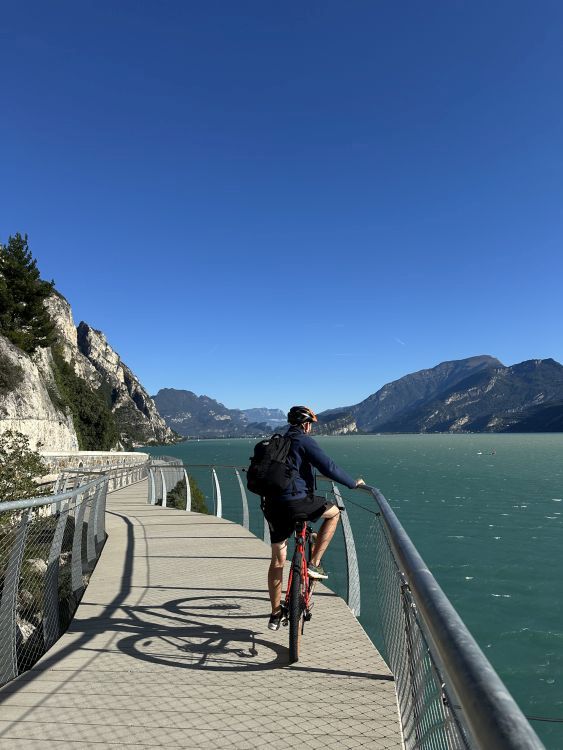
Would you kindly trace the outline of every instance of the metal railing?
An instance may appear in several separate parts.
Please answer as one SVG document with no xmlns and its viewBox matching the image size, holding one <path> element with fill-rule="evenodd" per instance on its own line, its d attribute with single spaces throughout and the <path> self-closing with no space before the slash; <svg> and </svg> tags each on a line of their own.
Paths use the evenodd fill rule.
<svg viewBox="0 0 563 750">
<path fill-rule="evenodd" d="M 406 750 L 541 750 L 543 745 L 430 572 L 379 489 L 367 486 L 362 488 L 364 495 L 340 490 L 334 483 L 320 476 L 319 487 L 343 509 L 340 539 L 336 536 L 322 562 L 328 561 L 331 588 L 343 597 L 382 652 L 394 676 L 404 741 Z M 190 479 L 195 480 L 212 506 L 213 513 L 238 523 L 269 543 L 269 535 L 259 509 L 259 500 L 254 494 L 249 505 L 243 479 L 244 467 L 236 466 L 186 465 L 178 459 L 160 457 L 159 461 L 150 461 L 148 502 L 167 504 L 167 494 L 180 482 L 185 482 L 189 492 L 182 508 L 190 510 Z M 364 497 L 368 505 L 357 502 Z M 357 548 L 363 553 L 358 561 Z"/>
<path fill-rule="evenodd" d="M 341 535 L 334 538 L 322 562 L 331 570 L 330 586 L 343 597 L 381 651 L 394 675 L 405 748 L 427 750 L 540 750 L 544 747 L 442 591 L 387 502 L 377 488 L 363 487 L 364 494 L 341 491 L 329 480 L 320 477 L 319 486 L 347 512 L 342 514 Z M 238 523 L 268 543 L 270 538 L 255 495 L 247 496 L 242 466 L 185 465 L 178 459 L 160 456 L 160 460 L 98 472 L 83 469 L 65 470 L 57 479 L 55 495 L 0 504 L 0 685 L 32 666 L 68 626 L 104 544 L 106 493 L 147 477 L 149 503 L 167 505 L 173 496 L 181 498 L 181 509 L 193 510 L 192 492 L 200 492 L 212 513 Z"/>
<path fill-rule="evenodd" d="M 0 684 L 4 684 L 33 665 L 68 627 L 106 540 L 105 509 L 107 493 L 143 478 L 146 474 L 146 463 L 99 472 L 68 468 L 57 479 L 54 495 L 0 503 Z"/>
</svg>

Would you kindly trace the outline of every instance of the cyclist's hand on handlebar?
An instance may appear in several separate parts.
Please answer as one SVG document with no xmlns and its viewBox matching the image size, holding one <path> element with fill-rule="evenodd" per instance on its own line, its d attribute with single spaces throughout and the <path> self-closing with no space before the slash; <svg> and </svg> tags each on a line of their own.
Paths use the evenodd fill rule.
<svg viewBox="0 0 563 750">
<path fill-rule="evenodd" d="M 358 478 L 356 481 L 356 487 L 354 488 L 357 488 L 361 486 L 366 484 L 364 480 L 362 478 Z"/>
</svg>

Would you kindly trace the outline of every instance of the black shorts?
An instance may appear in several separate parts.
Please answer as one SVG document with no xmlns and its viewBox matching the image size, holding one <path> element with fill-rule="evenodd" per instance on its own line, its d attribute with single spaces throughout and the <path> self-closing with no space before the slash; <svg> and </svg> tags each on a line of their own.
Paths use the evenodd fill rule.
<svg viewBox="0 0 563 750">
<path fill-rule="evenodd" d="M 268 498 L 263 498 L 262 509 L 270 530 L 270 538 L 272 543 L 278 543 L 284 541 L 290 537 L 295 527 L 295 516 L 305 514 L 308 520 L 313 522 L 318 520 L 328 508 L 335 507 L 335 503 L 321 496 L 309 495 L 303 498 L 287 501 Z"/>
</svg>

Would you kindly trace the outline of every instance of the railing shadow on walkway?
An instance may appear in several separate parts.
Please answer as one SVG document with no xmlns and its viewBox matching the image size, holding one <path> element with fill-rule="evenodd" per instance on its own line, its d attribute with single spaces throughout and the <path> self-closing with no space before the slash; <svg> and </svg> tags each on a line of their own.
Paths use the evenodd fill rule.
<svg viewBox="0 0 563 750">
<path fill-rule="evenodd" d="M 169 555 L 149 552 L 148 542 L 162 537 L 147 535 L 142 512 L 135 511 L 134 523 L 124 514 L 111 512 L 112 516 L 124 524 L 125 555 L 118 594 L 107 604 L 84 603 L 81 607 L 96 606 L 96 614 L 91 617 L 83 610 L 70 627 L 71 642 L 59 645 L 36 666 L 3 689 L 5 695 L 12 695 L 49 669 L 56 669 L 60 679 L 68 668 L 68 680 L 76 679 L 76 673 L 86 669 L 101 653 L 118 652 L 150 666 L 224 673 L 284 671 L 380 680 L 390 682 L 393 677 L 358 671 L 325 668 L 328 664 L 288 667 L 286 647 L 263 638 L 258 627 L 226 627 L 220 620 L 236 618 L 236 604 L 227 602 L 240 588 L 221 588 L 222 596 L 189 596 L 160 601 L 158 606 L 141 605 L 146 588 L 132 585 L 135 560 L 144 561 L 149 582 L 152 562 L 157 569 L 163 560 L 268 560 L 269 556 L 223 555 L 193 554 Z M 379 575 L 400 586 L 388 587 L 395 597 L 385 614 L 390 622 L 392 635 L 399 644 L 398 633 L 404 620 L 411 622 L 406 645 L 396 661 L 395 674 L 403 688 L 401 715 L 408 747 L 424 747 L 427 737 L 431 747 L 434 727 L 438 727 L 437 737 L 445 734 L 443 747 L 468 747 L 462 730 L 454 726 L 460 706 L 445 695 L 443 683 L 438 679 L 440 705 L 447 714 L 443 725 L 436 722 L 424 689 L 418 691 L 417 680 L 426 673 L 435 680 L 441 663 L 428 661 L 429 652 L 421 637 L 414 638 L 417 616 L 437 600 L 436 591 L 426 592 L 433 580 L 379 492 L 373 488 L 367 488 L 378 502 L 379 512 L 373 514 L 381 539 L 378 549 L 381 559 L 378 566 Z M 542 747 L 525 723 L 513 722 L 521 728 L 506 730 L 505 711 L 483 711 L 477 708 L 473 728 L 484 737 L 493 737 L 496 742 L 502 729 L 504 740 L 494 746 L 512 749 Z M 79 650 L 82 655 L 80 665 L 73 669 L 74 662 L 69 658 L 70 666 L 56 667 L 60 662 Z M 247 597 L 236 596 L 236 601 L 267 602 L 266 596 L 251 596 L 258 591 L 246 590 Z M 143 526 L 145 549 L 135 548 L 141 537 L 134 532 Z M 265 615 L 247 611 L 244 616 L 252 621 L 255 616 L 263 623 Z M 107 634 L 110 642 L 99 648 L 95 638 Z M 213 470 L 218 509 L 221 497 L 218 480 Z M 140 589 L 136 604 L 127 603 L 134 589 Z M 190 521 L 194 526 L 217 524 L 203 519 Z M 504 688 L 499 694 L 506 708 L 509 698 Z M 103 619 L 112 623 L 109 631 L 98 626 Z M 511 719 L 519 718 L 516 707 L 510 704 Z M 103 673 L 106 662 L 104 655 L 96 668 Z M 421 663 L 423 668 L 412 676 L 413 665 Z M 449 616 L 451 605 L 446 602 L 441 608 Z M 176 525 L 157 522 L 152 528 Z M 457 629 L 465 637 L 464 627 L 456 622 Z M 489 748 L 494 745 L 485 743 L 476 746 Z M 478 653 L 475 664 L 480 665 L 482 660 Z M 159 469 L 164 489 L 164 471 Z M 330 668 L 334 651 L 327 660 Z M 440 627 L 448 618 L 438 619 Z M 203 590 L 184 588 L 186 592 Z M 5 702 L 4 694 L 0 694 L 0 702 Z M 257 661 L 259 647 L 262 661 Z M 387 524 L 386 530 L 381 523 L 383 518 Z M 8 735 L 0 729 L 0 737 Z M 472 707 L 470 699 L 465 705 Z"/>
<path fill-rule="evenodd" d="M 111 616 L 112 630 L 116 631 L 117 639 L 113 644 L 116 649 L 139 661 L 183 670 L 190 669 L 236 672 L 259 671 L 281 669 L 297 672 L 367 678 L 375 680 L 392 681 L 391 675 L 296 665 L 288 666 L 287 647 L 265 639 L 249 628 L 226 627 L 216 620 L 236 617 L 233 611 L 240 607 L 234 602 L 228 607 L 204 603 L 216 601 L 216 596 L 196 596 L 170 600 L 158 607 L 128 605 L 124 603 L 136 587 L 131 586 L 135 558 L 146 556 L 137 554 L 133 522 L 123 514 L 107 511 L 127 526 L 127 541 L 119 594 L 92 617 L 75 619 L 68 631 L 79 636 L 66 646 L 44 656 L 38 666 L 32 668 L 4 687 L 0 695 L 0 704 L 46 671 L 56 667 L 64 657 L 79 652 L 92 655 L 92 661 L 101 652 L 90 644 L 97 635 L 106 631 L 99 623 Z M 243 599 L 266 603 L 267 597 L 263 590 L 231 589 L 223 588 L 209 589 L 182 587 L 184 591 L 220 591 L 229 598 L 229 592 L 233 592 L 233 599 L 240 600 L 242 591 L 247 594 Z M 269 661 L 256 663 L 251 660 L 258 654 L 257 646 L 272 653 Z M 200 622 L 189 619 L 190 605 L 196 603 L 197 617 L 214 622 Z M 140 648 L 154 645 L 158 647 L 156 653 L 148 653 Z M 263 622 L 267 616 L 257 610 L 256 618 Z M 114 616 L 119 610 L 127 614 L 122 619 Z M 99 605 L 83 602 L 81 609 Z M 231 559 L 225 556 L 206 556 L 215 559 Z M 158 617 L 165 617 L 167 623 L 158 624 Z M 269 560 L 264 556 L 243 559 Z M 329 591 L 324 596 L 336 596 Z M 0 729 L 0 738 L 5 733 Z"/>
</svg>

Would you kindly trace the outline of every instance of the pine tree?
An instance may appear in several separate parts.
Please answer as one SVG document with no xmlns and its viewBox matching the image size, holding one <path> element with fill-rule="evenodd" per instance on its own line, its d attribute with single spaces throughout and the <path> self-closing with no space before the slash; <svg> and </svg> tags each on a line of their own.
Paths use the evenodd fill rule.
<svg viewBox="0 0 563 750">
<path fill-rule="evenodd" d="M 54 326 L 44 305 L 44 300 L 53 293 L 54 283 L 41 280 L 36 261 L 29 250 L 27 234 L 23 237 L 18 233 L 9 237 L 7 245 L 0 245 L 0 332 L 25 352 L 32 353 L 39 347 L 47 347 L 55 342 Z"/>
</svg>

